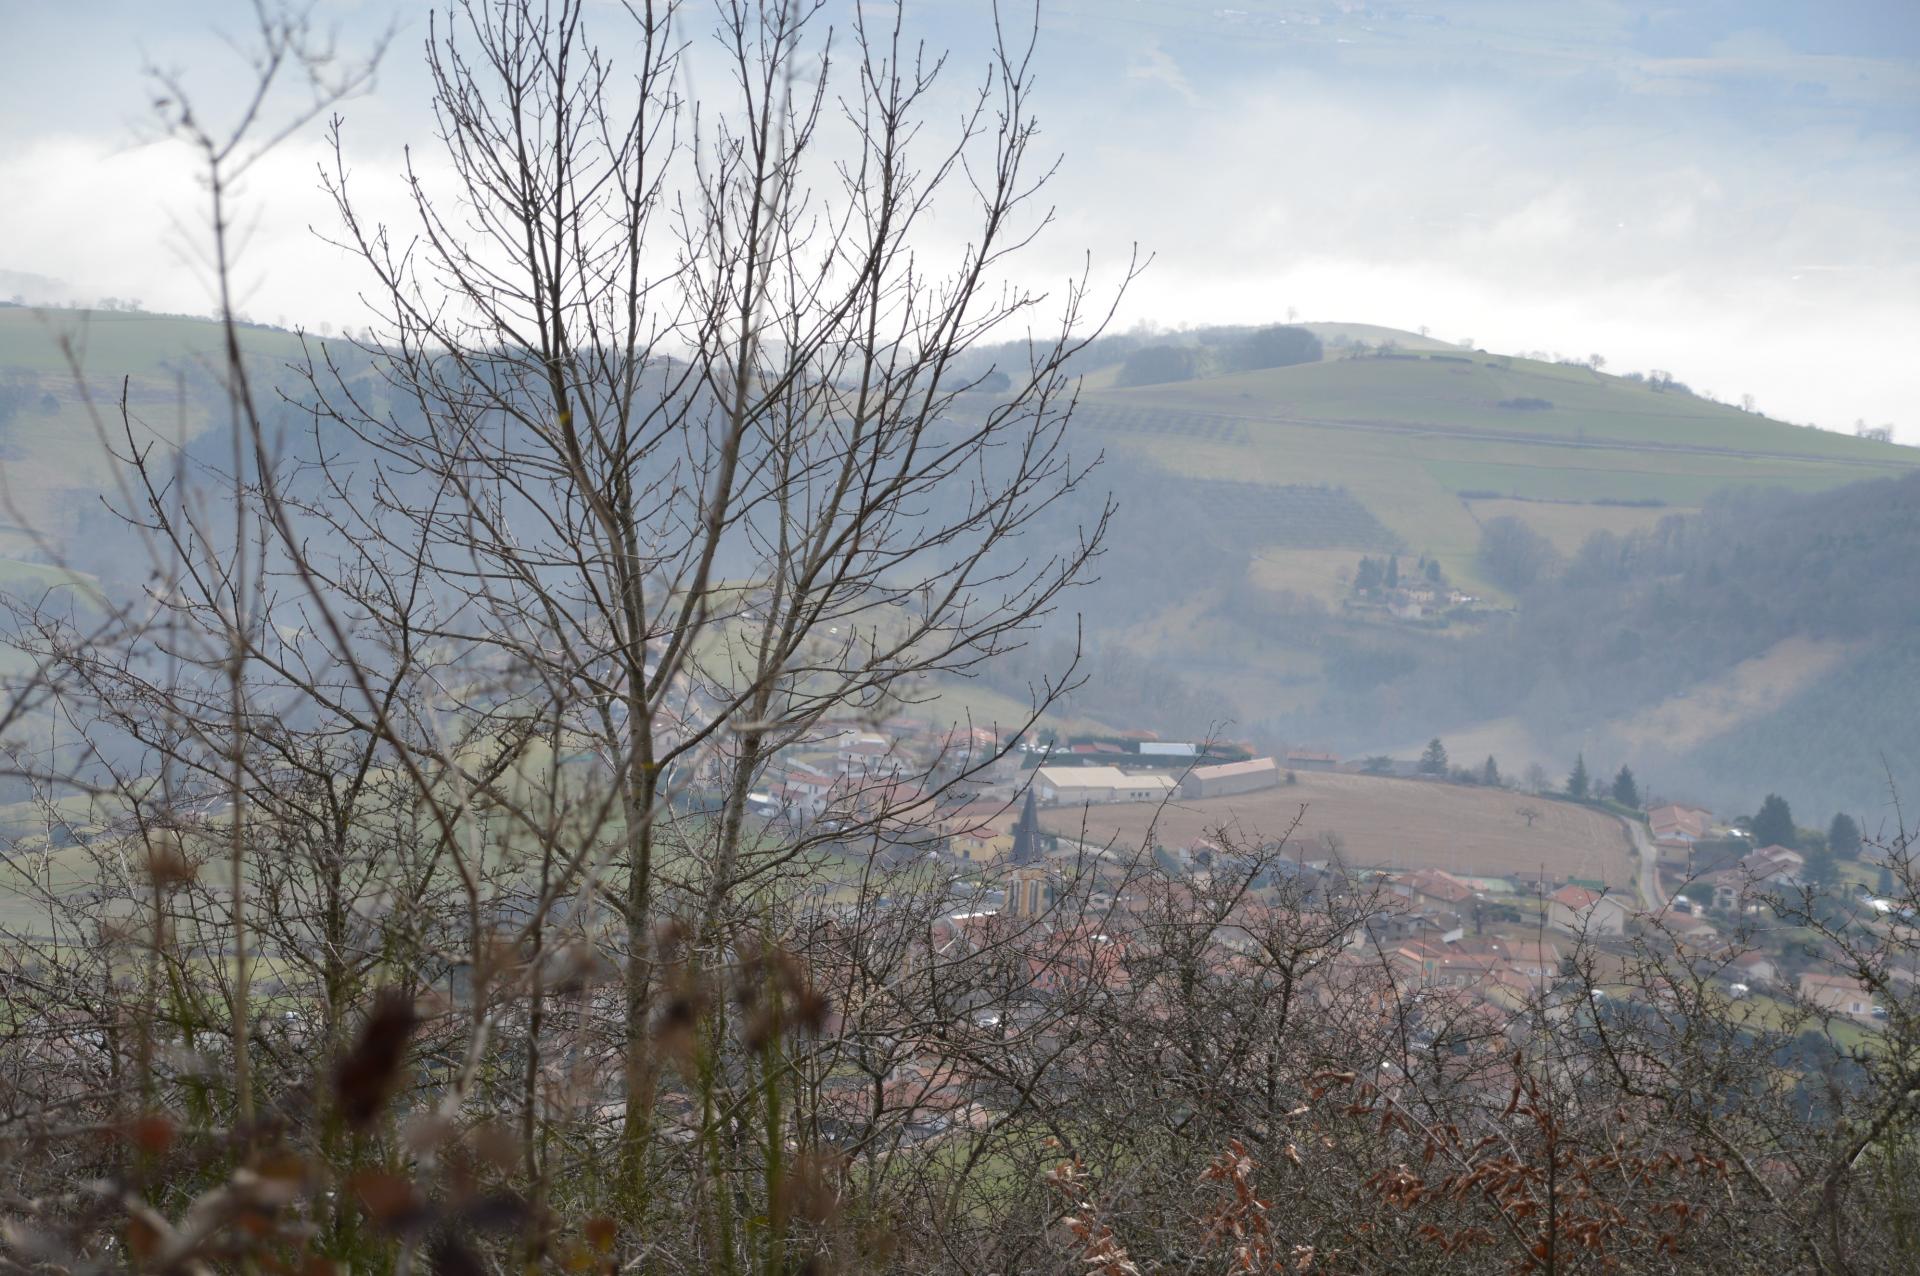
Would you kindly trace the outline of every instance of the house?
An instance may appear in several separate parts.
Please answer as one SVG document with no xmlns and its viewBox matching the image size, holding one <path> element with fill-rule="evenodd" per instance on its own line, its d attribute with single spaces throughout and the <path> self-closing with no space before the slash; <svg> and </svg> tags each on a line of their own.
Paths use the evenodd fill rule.
<svg viewBox="0 0 1920 1276">
<path fill-rule="evenodd" d="M 1550 940 L 1529 940 L 1508 940 L 1505 945 L 1509 970 L 1529 980 L 1537 982 L 1558 978 L 1561 968 L 1561 955 L 1558 945 Z"/>
<path fill-rule="evenodd" d="M 1291 750 L 1284 756 L 1287 769 L 1298 771 L 1333 771 L 1338 769 L 1340 760 L 1338 755 L 1330 752 L 1310 750 Z"/>
<path fill-rule="evenodd" d="M 948 731 L 939 744 L 938 752 L 939 760 L 952 770 L 980 772 L 988 778 L 1011 778 L 1013 756 L 1010 747 L 1004 746 L 994 731 L 975 727 L 956 727 Z"/>
<path fill-rule="evenodd" d="M 1658 868 L 1678 873 L 1690 873 L 1693 862 L 1693 838 L 1661 836 L 1655 839 Z"/>
<path fill-rule="evenodd" d="M 1443 870 L 1433 869 L 1422 869 L 1399 876 L 1396 884 L 1420 896 L 1449 905 L 1457 905 L 1472 898 L 1474 891 L 1468 883 Z"/>
<path fill-rule="evenodd" d="M 1711 813 L 1699 808 L 1673 803 L 1669 803 L 1649 809 L 1647 814 L 1650 828 L 1656 840 L 1672 839 L 1689 843 L 1706 838 L 1711 826 Z"/>
<path fill-rule="evenodd" d="M 1799 992 L 1802 999 L 1825 1011 L 1862 1019 L 1872 1018 L 1873 1004 L 1871 990 L 1852 977 L 1807 973 L 1799 978 Z"/>
<path fill-rule="evenodd" d="M 840 774 L 856 777 L 898 772 L 899 762 L 888 757 L 894 749 L 893 741 L 887 736 L 869 732 L 847 731 L 840 737 L 836 747 L 836 763 Z"/>
<path fill-rule="evenodd" d="M 1717 929 L 1705 917 L 1673 904 L 1649 914 L 1647 920 L 1657 925 L 1672 936 L 1697 944 L 1717 937 Z"/>
<path fill-rule="evenodd" d="M 1714 909 L 1735 912 L 1745 907 L 1749 893 L 1750 880 L 1742 870 L 1735 868 L 1720 870 L 1699 880 L 1712 891 L 1711 905 Z"/>
<path fill-rule="evenodd" d="M 1418 987 L 1437 982 L 1441 966 L 1447 955 L 1443 948 L 1416 939 L 1394 948 L 1387 956 L 1387 963 L 1396 984 L 1404 989 Z"/>
<path fill-rule="evenodd" d="M 824 812 L 834 796 L 837 780 L 819 768 L 800 761 L 792 761 L 780 769 L 770 772 L 766 780 L 769 796 L 778 803 L 789 817 L 809 821 L 817 818 Z"/>
<path fill-rule="evenodd" d="M 1241 762 L 1194 768 L 1180 780 L 1179 790 L 1182 797 L 1192 799 L 1236 795 L 1280 786 L 1280 768 L 1271 756 Z"/>
<path fill-rule="evenodd" d="M 1729 962 L 1729 972 L 1732 977 L 1750 987 L 1764 987 L 1773 984 L 1777 978 L 1778 973 L 1774 962 L 1764 954 L 1757 952 L 1747 952 Z"/>
<path fill-rule="evenodd" d="M 1799 885 L 1804 879 L 1805 856 L 1798 852 L 1782 846 L 1772 845 L 1754 851 L 1741 861 L 1741 867 L 1754 885 L 1789 886 Z"/>
<path fill-rule="evenodd" d="M 1628 908 L 1616 897 L 1581 886 L 1569 885 L 1549 895 L 1547 906 L 1547 924 L 1566 933 L 1605 936 L 1616 936 L 1624 934 Z"/>
<path fill-rule="evenodd" d="M 961 807 L 947 813 L 939 823 L 946 840 L 948 853 L 957 858 L 972 862 L 984 862 L 999 859 L 1011 851 L 1015 839 L 1010 824 L 1013 813 L 1002 803 L 980 802 Z"/>
</svg>

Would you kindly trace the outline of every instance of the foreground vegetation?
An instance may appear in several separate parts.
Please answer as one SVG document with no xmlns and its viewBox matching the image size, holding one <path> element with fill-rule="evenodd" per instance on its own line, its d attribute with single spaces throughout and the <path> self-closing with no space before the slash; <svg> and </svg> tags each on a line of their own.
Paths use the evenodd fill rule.
<svg viewBox="0 0 1920 1276">
<path fill-rule="evenodd" d="M 1029 824 L 991 861 L 959 873 L 922 836 L 983 802 L 1008 749 L 1098 666 L 1027 640 L 1092 569 L 1111 515 L 1065 446 L 1075 358 L 1104 315 L 1076 285 L 1055 313 L 993 273 L 1027 238 L 1036 170 L 1023 45 L 998 44 L 950 151 L 934 153 L 932 69 L 901 30 L 857 25 L 831 62 L 813 10 L 717 5 L 717 31 L 666 8 L 461 4 L 426 49 L 446 162 L 417 194 L 418 237 L 369 226 L 342 148 L 326 179 L 373 300 L 376 335 L 347 353 L 304 346 L 296 396 L 278 416 L 225 293 L 213 377 L 225 429 L 211 442 L 155 435 L 134 403 L 85 402 L 133 560 L 84 602 L 61 590 L 12 592 L 5 765 L 40 827 L 7 847 L 0 992 L 0 1274 L 791 1272 L 1911 1271 L 1919 1030 L 1911 844 L 1887 842 L 1887 910 L 1859 916 L 1844 896 L 1774 894 L 1710 950 L 1645 917 L 1617 937 L 1569 932 L 1561 958 L 1508 981 L 1505 1008 L 1422 969 L 1403 911 L 1369 881 L 1305 867 L 1285 828 L 1218 828 L 1199 872 L 1125 845 L 1062 850 Z M 315 42 L 302 17 L 260 10 L 260 108 L 224 131 L 162 76 L 161 122 L 201 157 L 217 278 L 229 279 L 234 184 L 270 140 L 349 99 L 370 72 Z M 863 750 L 862 729 L 937 685 L 1056 653 L 1009 722 L 946 724 L 923 753 Z M 1728 970 L 1757 929 L 1790 925 L 1883 1013 L 1848 1020 L 1796 997 L 1736 997 Z M 738 75 L 718 99 L 687 101 L 686 41 L 710 39 Z M 933 206 L 975 229 L 941 274 L 908 231 Z M 966 372 L 973 351 L 1046 319 L 1017 365 Z M 764 796 L 775 777 L 820 776 L 803 812 Z M 842 109 L 855 161 L 817 130 Z M 298 81 L 291 121 L 271 119 L 283 76 Z"/>
</svg>

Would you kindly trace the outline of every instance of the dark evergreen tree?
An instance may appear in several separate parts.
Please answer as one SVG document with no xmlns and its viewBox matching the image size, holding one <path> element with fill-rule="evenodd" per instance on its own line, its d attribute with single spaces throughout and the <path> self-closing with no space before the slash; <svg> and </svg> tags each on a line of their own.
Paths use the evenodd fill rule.
<svg viewBox="0 0 1920 1276">
<path fill-rule="evenodd" d="M 1828 848 L 1836 859 L 1849 860 L 1857 858 L 1862 848 L 1861 834 L 1856 821 L 1847 813 L 1836 813 L 1830 823 L 1827 835 Z"/>
<path fill-rule="evenodd" d="M 1806 858 L 1805 878 L 1811 884 L 1824 888 L 1833 886 L 1839 879 L 1838 863 L 1828 847 L 1825 837 L 1817 834 L 1805 840 L 1803 852 Z"/>
<path fill-rule="evenodd" d="M 1769 793 L 1765 798 L 1760 809 L 1752 818 L 1751 827 L 1755 848 L 1776 845 L 1798 850 L 1799 839 L 1788 802 L 1780 795 Z"/>
<path fill-rule="evenodd" d="M 1490 754 L 1482 767 L 1481 782 L 1490 787 L 1498 787 L 1502 782 L 1501 776 L 1494 757 Z"/>
<path fill-rule="evenodd" d="M 1629 767 L 1623 764 L 1612 781 L 1611 794 L 1614 801 L 1623 805 L 1637 809 L 1640 805 L 1640 796 L 1635 778 Z"/>
<path fill-rule="evenodd" d="M 1566 793 L 1577 799 L 1585 799 L 1589 794 L 1591 781 L 1584 760 L 1584 753 L 1577 756 L 1576 763 L 1566 782 Z"/>
<path fill-rule="evenodd" d="M 1876 882 L 1876 895 L 1882 898 L 1890 897 L 1894 891 L 1894 880 L 1890 868 L 1883 864 L 1879 869 Z"/>
<path fill-rule="evenodd" d="M 1363 557 L 1360 561 L 1354 581 L 1354 591 L 1363 594 L 1372 592 L 1379 587 L 1382 577 L 1382 571 L 1378 562 L 1368 557 Z"/>
<path fill-rule="evenodd" d="M 1399 587 L 1400 575 L 1397 560 L 1397 555 L 1390 557 L 1386 570 L 1385 579 L 1385 588 L 1392 589 Z"/>
<path fill-rule="evenodd" d="M 1436 737 L 1429 743 L 1420 760 L 1419 769 L 1422 774 L 1445 776 L 1448 770 L 1448 757 L 1441 740 Z"/>
</svg>

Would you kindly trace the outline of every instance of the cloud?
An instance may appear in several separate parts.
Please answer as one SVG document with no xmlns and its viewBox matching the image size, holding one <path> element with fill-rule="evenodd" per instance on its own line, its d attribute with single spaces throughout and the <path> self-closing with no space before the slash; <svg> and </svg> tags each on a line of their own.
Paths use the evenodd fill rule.
<svg viewBox="0 0 1920 1276">
<path fill-rule="evenodd" d="M 1912 116 L 1920 81 L 1914 62 L 1861 45 L 1813 58 L 1777 31 L 1738 32 L 1676 45 L 1686 56 L 1652 56 L 1620 32 L 1566 26 L 1528 6 L 1502 41 L 1460 21 L 1391 24 L 1364 11 L 1304 28 L 1261 11 L 1212 32 L 1125 16 L 1108 4 L 1058 7 L 1040 58 L 1042 144 L 1065 155 L 1051 198 L 1058 220 L 1023 266 L 1041 284 L 1078 272 L 1084 255 L 1117 264 L 1135 241 L 1158 256 L 1120 320 L 1191 324 L 1302 315 L 1418 326 L 1492 345 L 1606 354 L 1615 368 L 1658 366 L 1730 398 L 1749 391 L 1773 412 L 1832 425 L 1890 421 L 1920 443 L 1920 364 L 1910 354 L 1920 315 L 1920 135 Z M 123 148 L 124 130 L 14 112 L 0 159 L 0 266 L 69 280 L 75 297 L 140 296 L 150 309 L 206 310 L 211 298 L 176 225 L 198 226 L 201 196 L 186 157 L 170 147 Z M 259 318 L 358 323 L 358 272 L 307 230 L 333 224 L 313 173 L 322 149 L 306 136 L 275 152 L 248 184 L 243 303 Z M 349 152 L 377 212 L 404 224 L 390 181 L 402 140 L 431 145 L 424 90 L 404 40 L 377 96 L 348 105 Z M 940 12 L 963 65 L 979 50 L 971 7 Z M 76 74 L 94 75 L 108 57 L 95 44 L 72 54 Z M 50 38 L 38 47 L 56 61 L 63 46 Z"/>
<path fill-rule="evenodd" d="M 201 314 L 215 303 L 206 257 L 205 198 L 186 148 L 168 143 L 126 149 L 98 138 L 51 134 L 0 159 L 0 187 L 19 194 L 0 208 L 0 244 L 33 246 L 30 265 L 60 275 L 67 286 L 61 300 L 91 301 L 104 295 L 141 299 L 148 309 Z M 259 317 L 337 311 L 350 298 L 330 285 L 328 254 L 316 251 L 304 229 L 319 209 L 314 173 L 318 147 L 290 144 L 256 169 L 239 192 L 239 283 L 242 306 Z"/>
<path fill-rule="evenodd" d="M 1155 43 L 1142 50 L 1128 66 L 1126 72 L 1127 79 L 1165 86 L 1190 104 L 1198 103 L 1198 96 L 1173 57 Z"/>
<path fill-rule="evenodd" d="M 1920 442 L 1920 364 L 1907 353 L 1920 327 L 1920 232 L 1907 211 L 1920 199 L 1920 172 L 1910 140 L 1893 135 L 1847 139 L 1822 122 L 1770 135 L 1764 149 L 1722 122 L 1595 112 L 1574 124 L 1505 91 L 1344 84 L 1339 77 L 1291 71 L 1214 84 L 1204 130 L 1186 113 L 1069 120 L 1059 202 L 1064 223 L 1052 242 L 1110 252 L 1136 238 L 1158 256 L 1127 312 L 1165 324 L 1273 320 L 1291 306 L 1310 317 L 1420 326 L 1502 347 L 1603 353 L 1621 370 L 1659 366 L 1730 399 L 1749 392 L 1776 415 L 1838 427 L 1892 421 L 1908 440 Z"/>
</svg>

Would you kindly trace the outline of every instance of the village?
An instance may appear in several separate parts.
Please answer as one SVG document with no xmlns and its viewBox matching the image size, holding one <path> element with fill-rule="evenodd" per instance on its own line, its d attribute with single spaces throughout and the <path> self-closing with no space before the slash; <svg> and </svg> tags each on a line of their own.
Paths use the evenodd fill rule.
<svg viewBox="0 0 1920 1276">
<path fill-rule="evenodd" d="M 1198 891 L 1223 877 L 1250 873 L 1249 889 L 1216 926 L 1211 958 L 1224 969 L 1240 960 L 1252 935 L 1282 908 L 1364 909 L 1365 921 L 1344 934 L 1324 973 L 1386 982 L 1393 998 L 1439 1005 L 1480 1025 L 1482 1044 L 1495 1049 L 1564 984 L 1581 983 L 1596 995 L 1646 999 L 1653 993 L 1630 977 L 1649 950 L 1686 966 L 1720 999 L 1743 1002 L 1757 1023 L 1783 1022 L 1797 1011 L 1834 1021 L 1843 1038 L 1873 1032 L 1887 1013 L 1838 951 L 1809 944 L 1814 932 L 1782 918 L 1831 898 L 1857 909 L 1858 925 L 1916 936 L 1912 923 L 1854 879 L 1823 892 L 1813 884 L 1805 853 L 1779 845 L 1754 845 L 1746 824 L 1682 802 L 1659 801 L 1643 812 L 1598 811 L 1549 794 L 1529 794 L 1513 823 L 1531 829 L 1546 807 L 1606 824 L 1618 839 L 1625 870 L 1603 874 L 1580 858 L 1494 872 L 1410 861 L 1333 837 L 1250 840 L 1217 830 L 1190 836 L 1166 835 L 1217 813 L 1224 830 L 1245 811 L 1311 807 L 1314 782 L 1341 783 L 1420 798 L 1454 781 L 1420 774 L 1417 765 L 1301 748 L 1257 756 L 1249 743 L 1174 742 L 1145 738 L 1063 741 L 1034 734 L 1005 742 L 986 729 L 941 732 L 909 718 L 840 728 L 819 748 L 784 756 L 754 803 L 775 825 L 880 827 L 876 853 L 893 865 L 921 864 L 946 878 L 952 905 L 929 939 L 935 948 L 976 942 L 1006 926 L 1083 927 L 1093 911 L 1110 953 L 1076 975 L 1040 969 L 1036 989 L 1074 976 L 1126 980 L 1129 922 L 1153 904 L 1138 867 L 1149 862 L 1158 880 Z M 1920 967 L 1885 972 L 1907 986 L 1920 980 Z M 1145 829 L 1129 838 L 1097 833 L 1103 826 Z"/>
</svg>

